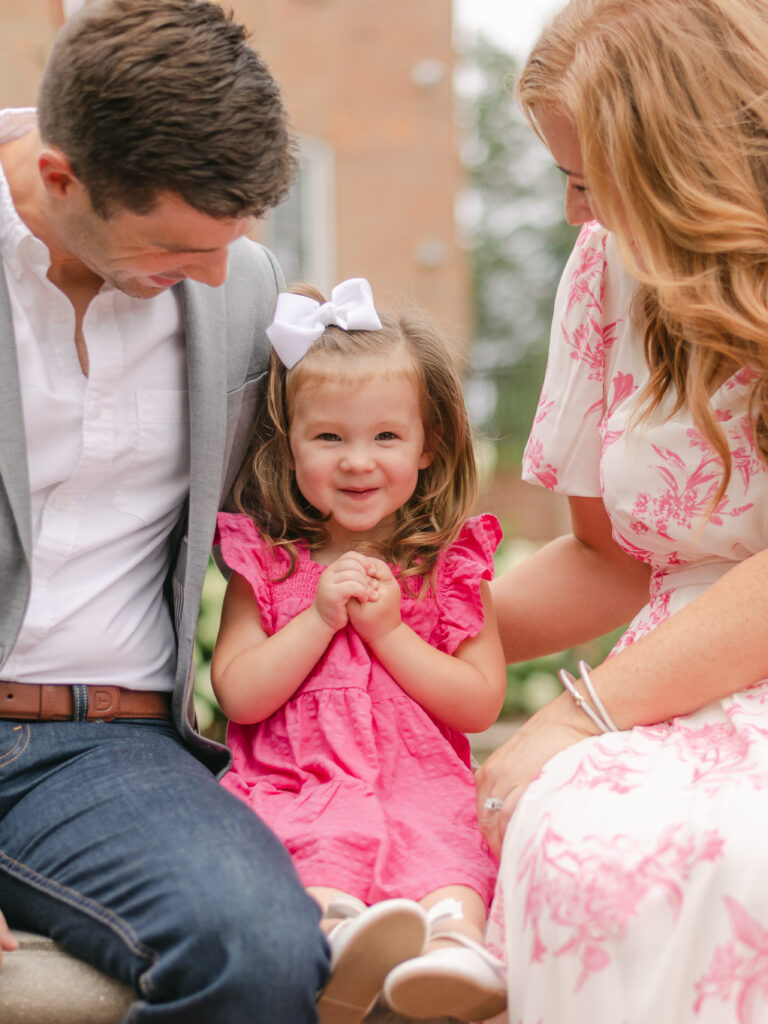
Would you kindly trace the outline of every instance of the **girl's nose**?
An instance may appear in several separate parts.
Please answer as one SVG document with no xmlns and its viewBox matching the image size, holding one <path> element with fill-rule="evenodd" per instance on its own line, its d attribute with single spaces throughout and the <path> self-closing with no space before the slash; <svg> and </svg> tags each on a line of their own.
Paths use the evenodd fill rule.
<svg viewBox="0 0 768 1024">
<path fill-rule="evenodd" d="M 340 466 L 343 471 L 360 473 L 370 471 L 373 467 L 374 461 L 368 449 L 363 447 L 358 447 L 349 450 L 344 454 L 340 462 Z"/>
</svg>

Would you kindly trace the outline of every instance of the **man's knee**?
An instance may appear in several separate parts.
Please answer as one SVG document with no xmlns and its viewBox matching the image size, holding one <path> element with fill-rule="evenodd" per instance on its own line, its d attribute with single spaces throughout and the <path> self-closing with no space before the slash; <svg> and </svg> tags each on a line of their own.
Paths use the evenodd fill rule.
<svg viewBox="0 0 768 1024">
<path fill-rule="evenodd" d="M 206 964 L 202 971 L 213 982 L 227 987 L 231 998 L 240 998 L 246 1004 L 272 1005 L 277 1009 L 313 1004 L 315 996 L 325 982 L 328 969 L 327 945 L 319 927 L 319 909 L 292 876 L 284 877 L 278 873 L 258 886 L 239 888 L 214 885 L 192 914 L 197 923 L 196 934 L 182 938 L 182 944 L 188 946 L 183 957 L 200 983 L 202 962 Z"/>
</svg>

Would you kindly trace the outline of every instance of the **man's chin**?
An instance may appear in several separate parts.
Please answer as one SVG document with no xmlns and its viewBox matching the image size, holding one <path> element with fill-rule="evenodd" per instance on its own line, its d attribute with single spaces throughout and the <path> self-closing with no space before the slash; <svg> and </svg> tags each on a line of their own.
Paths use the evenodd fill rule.
<svg viewBox="0 0 768 1024">
<path fill-rule="evenodd" d="M 179 282 L 178 281 L 169 279 L 160 281 L 148 280 L 141 281 L 133 279 L 113 282 L 114 286 L 119 290 L 130 297 L 137 298 L 152 298 L 168 290 Z"/>
</svg>

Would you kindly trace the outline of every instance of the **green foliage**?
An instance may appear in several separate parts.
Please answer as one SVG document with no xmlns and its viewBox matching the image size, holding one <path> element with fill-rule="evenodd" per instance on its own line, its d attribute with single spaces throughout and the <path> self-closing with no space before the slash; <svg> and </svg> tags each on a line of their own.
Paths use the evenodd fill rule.
<svg viewBox="0 0 768 1024">
<path fill-rule="evenodd" d="M 514 57 L 482 38 L 459 62 L 457 81 L 459 120 L 464 140 L 462 151 L 469 187 L 460 208 L 467 244 L 471 252 L 474 320 L 471 374 L 467 394 L 473 418 L 486 435 L 496 441 L 499 463 L 508 466 L 518 464 L 534 415 L 545 367 L 553 304 L 558 282 L 577 233 L 563 219 L 564 180 L 545 148 L 520 113 L 513 95 Z"/>
<path fill-rule="evenodd" d="M 226 581 L 211 557 L 207 570 L 203 588 L 196 638 L 195 652 L 196 660 L 195 705 L 199 727 L 204 735 L 223 742 L 226 728 L 226 721 L 212 690 L 210 676 L 211 660 L 218 630 L 223 599 L 226 586 Z"/>
</svg>

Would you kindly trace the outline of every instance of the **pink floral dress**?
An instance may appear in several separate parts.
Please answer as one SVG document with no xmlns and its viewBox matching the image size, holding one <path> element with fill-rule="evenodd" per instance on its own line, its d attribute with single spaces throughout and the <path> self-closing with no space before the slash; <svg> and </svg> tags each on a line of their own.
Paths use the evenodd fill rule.
<svg viewBox="0 0 768 1024">
<path fill-rule="evenodd" d="M 508 828 L 488 940 L 505 950 L 509 971 L 511 1024 L 765 1024 L 768 1013 L 768 681 L 672 721 L 583 741 L 553 758 L 525 794 Z M 558 291 L 548 369 L 523 468 L 527 479 L 568 495 L 602 496 L 612 521 L 615 538 L 627 551 L 652 566 L 650 601 L 630 625 L 616 649 L 635 641 L 697 596 L 738 562 L 768 546 L 768 473 L 752 442 L 747 405 L 750 371 L 738 371 L 712 396 L 717 415 L 730 444 L 734 470 L 728 489 L 708 521 L 704 516 L 720 480 L 721 462 L 684 410 L 665 422 L 662 415 L 638 427 L 631 419 L 647 374 L 640 336 L 628 317 L 634 285 L 621 266 L 613 238 L 593 223 L 583 229 Z"/>
<path fill-rule="evenodd" d="M 394 896 L 418 899 L 443 886 L 460 884 L 473 888 L 490 904 L 498 866 L 477 827 L 475 786 L 467 737 L 435 720 L 395 682 L 352 627 L 337 632 L 319 662 L 290 700 L 266 720 L 254 725 L 229 724 L 228 738 L 234 765 L 222 783 L 251 807 L 287 845 L 304 885 L 335 887 L 371 903 Z M 417 600 L 403 588 L 402 618 L 418 635 L 438 649 L 452 655 L 464 639 L 478 634 L 484 620 L 479 581 L 493 577 L 493 554 L 502 535 L 496 518 L 487 515 L 468 520 L 456 541 L 440 554 L 433 592 Z M 227 564 L 251 583 L 265 630 L 270 636 L 312 604 L 324 566 L 311 560 L 307 546 L 300 547 L 297 571 L 282 581 L 289 563 L 286 551 L 270 549 L 247 516 L 221 513 L 217 522 L 222 553 Z"/>
</svg>

